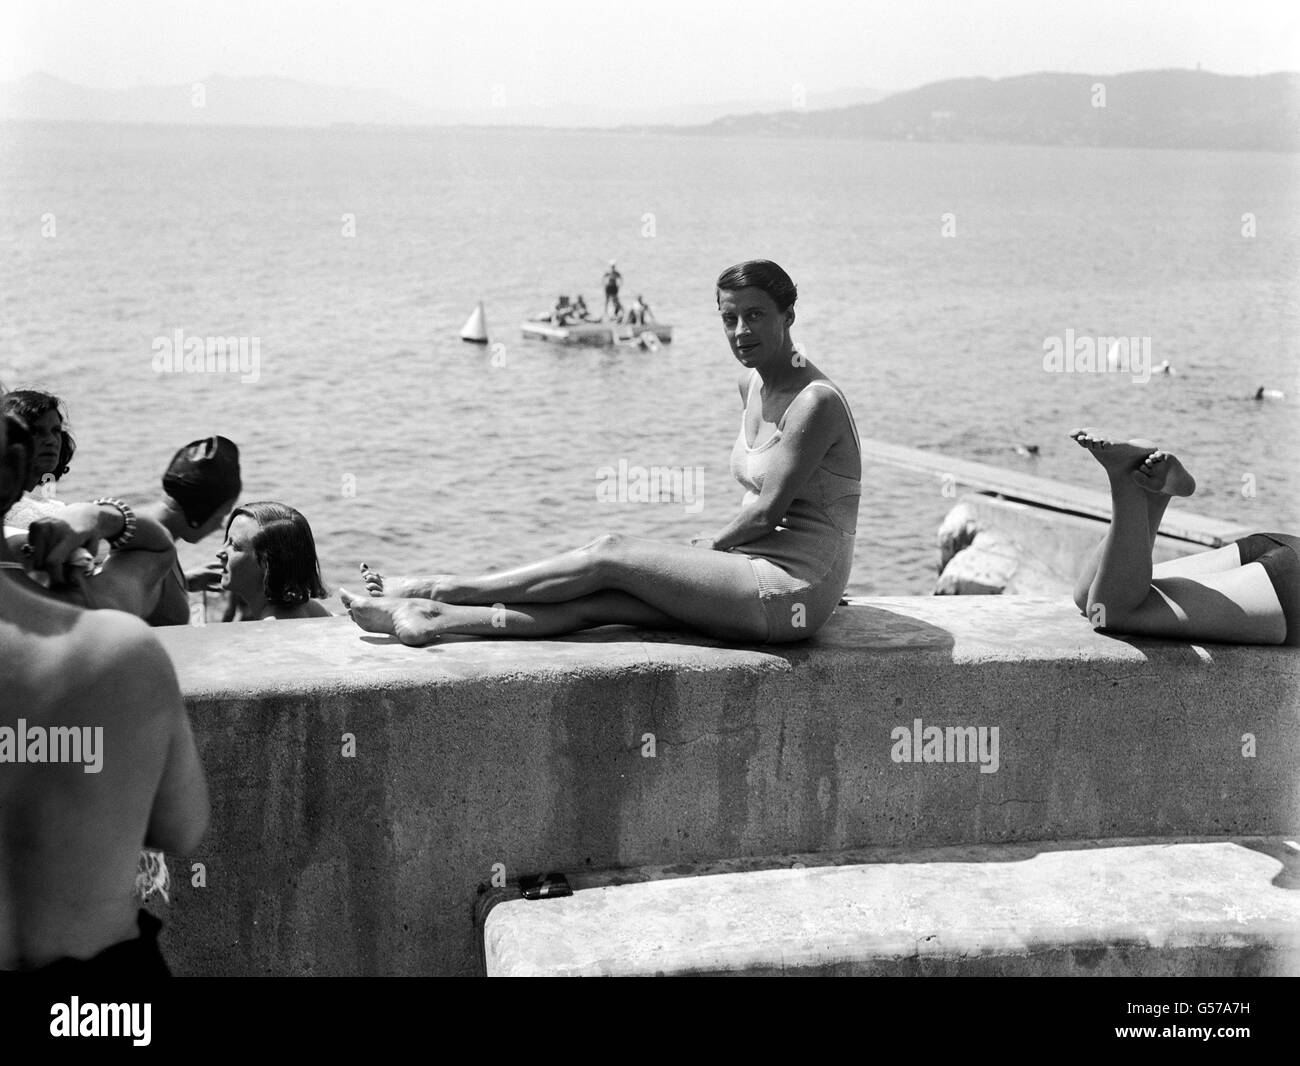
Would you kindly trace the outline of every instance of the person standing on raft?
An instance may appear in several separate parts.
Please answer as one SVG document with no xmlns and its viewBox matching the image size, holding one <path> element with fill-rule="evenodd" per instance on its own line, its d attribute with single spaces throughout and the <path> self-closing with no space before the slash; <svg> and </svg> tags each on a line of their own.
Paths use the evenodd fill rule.
<svg viewBox="0 0 1300 1066">
<path fill-rule="evenodd" d="M 851 412 L 841 390 L 793 348 L 790 330 L 795 318 L 796 286 L 777 264 L 760 259 L 732 266 L 717 278 L 716 298 L 723 328 L 734 357 L 744 368 L 738 386 L 743 421 L 731 457 L 731 471 L 747 492 L 738 513 L 715 535 L 694 538 L 690 546 L 611 533 L 566 553 L 502 572 L 388 579 L 362 565 L 369 598 L 340 591 L 352 619 L 364 630 L 392 634 L 408 645 L 424 645 L 447 633 L 492 637 L 544 638 L 608 624 L 696 631 L 724 641 L 786 643 L 810 638 L 829 619 L 846 588 L 852 565 L 860 490 L 860 445 Z"/>
<path fill-rule="evenodd" d="M 621 284 L 622 276 L 617 269 L 615 260 L 610 260 L 608 269 L 603 278 L 605 301 L 603 316 L 616 321 L 621 316 L 622 308 L 618 295 Z"/>
</svg>

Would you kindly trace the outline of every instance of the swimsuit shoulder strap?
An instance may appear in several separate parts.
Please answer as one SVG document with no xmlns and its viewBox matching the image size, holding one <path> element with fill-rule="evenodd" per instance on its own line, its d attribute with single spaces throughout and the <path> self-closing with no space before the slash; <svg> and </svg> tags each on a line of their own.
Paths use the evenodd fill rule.
<svg viewBox="0 0 1300 1066">
<path fill-rule="evenodd" d="M 857 447 L 861 451 L 860 439 L 854 418 L 845 396 L 838 386 L 825 379 L 817 379 L 805 387 L 821 385 L 831 389 L 839 398 L 847 414 Z"/>
</svg>

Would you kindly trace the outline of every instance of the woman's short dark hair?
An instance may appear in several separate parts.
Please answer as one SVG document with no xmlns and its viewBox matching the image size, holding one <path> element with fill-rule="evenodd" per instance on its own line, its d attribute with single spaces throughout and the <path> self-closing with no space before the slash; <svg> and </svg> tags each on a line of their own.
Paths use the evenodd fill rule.
<svg viewBox="0 0 1300 1066">
<path fill-rule="evenodd" d="M 51 410 L 58 412 L 61 422 L 61 443 L 60 452 L 53 474 L 56 481 L 67 474 L 76 448 L 75 440 L 68 428 L 67 408 L 57 396 L 38 390 L 23 389 L 10 392 L 4 395 L 0 405 L 5 413 L 15 413 L 30 427 Z"/>
<path fill-rule="evenodd" d="M 241 515 L 251 518 L 260 527 L 251 539 L 251 547 L 264 570 L 264 595 L 269 603 L 288 607 L 297 606 L 312 598 L 323 598 L 328 594 L 321 580 L 318 560 L 311 528 L 305 517 L 295 509 L 279 503 L 262 501 L 241 505 L 233 510 L 227 523 L 227 533 L 232 522 Z"/>
<path fill-rule="evenodd" d="M 798 295 L 796 286 L 787 273 L 777 264 L 769 260 L 749 260 L 729 267 L 720 274 L 716 283 L 719 301 L 721 291 L 733 291 L 750 287 L 758 288 L 771 297 L 780 312 L 784 312 L 794 305 Z"/>
</svg>

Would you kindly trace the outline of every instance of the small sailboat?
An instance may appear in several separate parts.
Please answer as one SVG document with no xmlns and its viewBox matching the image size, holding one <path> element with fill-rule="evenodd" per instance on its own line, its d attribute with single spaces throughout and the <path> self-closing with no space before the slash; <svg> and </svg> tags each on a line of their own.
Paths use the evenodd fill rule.
<svg viewBox="0 0 1300 1066">
<path fill-rule="evenodd" d="M 480 300 L 459 333 L 463 341 L 480 344 L 488 344 L 488 335 L 486 327 L 483 304 Z"/>
</svg>

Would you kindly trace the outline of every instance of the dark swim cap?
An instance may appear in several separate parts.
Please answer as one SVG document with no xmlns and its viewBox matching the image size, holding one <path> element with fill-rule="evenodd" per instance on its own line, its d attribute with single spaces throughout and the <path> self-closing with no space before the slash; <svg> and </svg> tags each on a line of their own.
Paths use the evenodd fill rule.
<svg viewBox="0 0 1300 1066">
<path fill-rule="evenodd" d="M 219 507 L 237 497 L 242 489 L 238 448 L 231 440 L 220 436 L 212 436 L 186 445 L 176 453 L 162 479 L 164 491 L 179 503 L 190 526 L 197 529 L 211 519 Z"/>
</svg>

